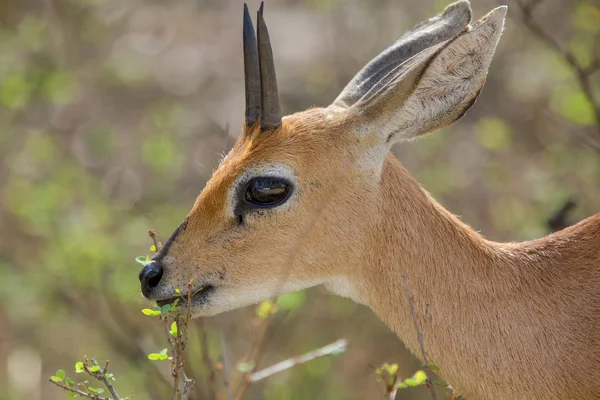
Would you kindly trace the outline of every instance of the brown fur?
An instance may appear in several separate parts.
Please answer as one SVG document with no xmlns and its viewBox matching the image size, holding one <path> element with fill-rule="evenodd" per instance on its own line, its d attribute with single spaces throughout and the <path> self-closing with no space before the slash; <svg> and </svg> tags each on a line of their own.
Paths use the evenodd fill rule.
<svg viewBox="0 0 600 400">
<path fill-rule="evenodd" d="M 440 367 L 442 376 L 471 399 L 500 398 L 520 399 L 599 398 L 600 387 L 600 213 L 549 237 L 518 244 L 490 243 L 435 202 L 390 155 L 386 156 L 380 181 L 353 166 L 363 140 L 348 140 L 343 123 L 335 119 L 325 126 L 322 121 L 327 110 L 315 109 L 288 117 L 279 131 L 262 135 L 253 129 L 245 133 L 202 193 L 189 216 L 188 226 L 168 252 L 172 259 L 164 279 L 180 288 L 190 278 L 219 286 L 213 296 L 230 298 L 213 309 L 211 301 L 195 314 L 208 315 L 247 305 L 236 301 L 236 294 L 246 289 L 257 291 L 268 286 L 261 298 L 283 291 L 280 282 L 301 282 L 300 287 L 324 283 L 336 292 L 336 278 L 346 278 L 354 292 L 348 295 L 372 308 L 417 356 L 419 348 L 402 284 L 402 274 L 408 278 L 417 311 L 429 303 L 430 317 L 424 343 L 431 361 Z M 245 226 L 236 228 L 233 216 L 224 215 L 225 194 L 234 178 L 251 166 L 266 162 L 290 164 L 299 174 L 300 198 L 286 213 L 249 216 Z"/>
<path fill-rule="evenodd" d="M 403 83 L 411 91 L 400 104 L 386 90 L 369 98 L 367 120 L 360 102 L 347 108 L 337 104 L 327 108 L 316 108 L 286 117 L 276 131 L 261 132 L 259 127 L 248 127 L 205 187 L 175 238 L 161 252 L 165 275 L 150 296 L 165 300 L 194 278 L 198 287 L 209 285 L 216 287 L 200 302 L 192 303 L 194 316 L 212 315 L 251 304 L 279 294 L 320 284 L 369 307 L 392 328 L 412 352 L 419 356 L 419 346 L 403 287 L 403 276 L 407 277 L 420 320 L 426 303 L 430 311 L 424 342 L 430 361 L 441 368 L 441 375 L 460 392 L 472 399 L 600 399 L 600 214 L 550 236 L 529 242 L 504 244 L 487 241 L 438 204 L 409 175 L 389 152 L 391 133 L 395 141 L 419 135 L 459 118 L 478 94 L 502 28 L 505 9 L 496 9 L 474 29 L 463 34 L 438 54 L 415 85 Z M 233 187 L 250 172 L 270 167 L 291 173 L 297 190 L 283 206 L 247 213 L 241 225 L 233 212 L 237 196 Z M 397 92 L 403 84 L 400 76 L 388 89 Z M 471 62 L 454 62 L 467 54 Z M 427 116 L 440 116 L 433 125 Z M 408 129 L 397 129 L 409 119 Z"/>
</svg>

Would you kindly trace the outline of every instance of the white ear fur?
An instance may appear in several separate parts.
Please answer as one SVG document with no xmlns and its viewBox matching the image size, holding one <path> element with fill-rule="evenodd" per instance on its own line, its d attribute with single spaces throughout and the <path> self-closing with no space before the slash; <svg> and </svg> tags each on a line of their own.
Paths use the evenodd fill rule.
<svg viewBox="0 0 600 400">
<path fill-rule="evenodd" d="M 424 50 L 390 72 L 391 76 L 385 85 L 369 92 L 347 110 L 349 117 L 360 133 L 374 133 L 380 136 L 380 141 L 390 145 L 400 140 L 410 139 L 435 130 L 452 123 L 461 117 L 474 103 L 484 84 L 489 66 L 503 30 L 507 7 L 503 6 L 493 10 L 455 38 Z"/>
</svg>

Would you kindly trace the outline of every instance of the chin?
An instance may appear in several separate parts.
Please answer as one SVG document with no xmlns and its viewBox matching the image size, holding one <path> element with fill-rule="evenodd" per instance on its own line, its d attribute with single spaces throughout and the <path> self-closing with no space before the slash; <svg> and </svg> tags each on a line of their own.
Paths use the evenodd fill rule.
<svg viewBox="0 0 600 400">
<path fill-rule="evenodd" d="M 267 290 L 228 291 L 220 288 L 212 288 L 196 295 L 192 299 L 191 304 L 191 316 L 192 318 L 213 316 L 230 311 L 242 308 L 251 305 L 255 305 L 262 301 L 273 297 L 271 292 Z"/>
</svg>

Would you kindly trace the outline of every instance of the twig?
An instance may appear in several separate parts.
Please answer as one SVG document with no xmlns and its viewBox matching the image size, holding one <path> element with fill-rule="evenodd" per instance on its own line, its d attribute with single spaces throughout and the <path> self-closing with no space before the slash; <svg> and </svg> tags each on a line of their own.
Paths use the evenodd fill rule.
<svg viewBox="0 0 600 400">
<path fill-rule="evenodd" d="M 97 400 L 110 400 L 109 398 L 103 397 L 85 392 L 76 388 L 68 386 L 59 382 L 56 382 L 49 378 L 49 382 L 59 387 L 64 389 L 75 393 L 83 397 L 92 399 Z"/>
<path fill-rule="evenodd" d="M 402 277 L 403 279 L 404 287 L 412 317 L 415 328 L 416 328 L 418 341 L 419 341 L 421 351 L 423 359 L 425 366 L 430 364 L 426 353 L 424 344 L 423 340 L 424 332 L 425 327 L 429 313 L 428 304 L 426 304 L 424 312 L 424 321 L 422 326 L 419 326 L 414 307 L 413 303 L 413 299 L 410 293 L 408 285 L 408 280 L 404 274 Z M 436 400 L 435 390 L 432 383 L 431 379 L 428 374 L 426 385 L 429 388 L 432 399 Z"/>
<path fill-rule="evenodd" d="M 280 372 L 293 367 L 313 360 L 322 357 L 329 355 L 346 347 L 347 343 L 347 339 L 340 339 L 336 341 L 320 348 L 299 356 L 292 357 L 286 360 L 273 365 L 251 374 L 248 379 L 252 383 L 259 381 Z"/>
<path fill-rule="evenodd" d="M 168 318 L 163 318 L 165 325 L 168 341 L 173 353 L 171 373 L 174 379 L 173 386 L 173 393 L 172 400 L 184 400 L 188 399 L 196 381 L 188 378 L 185 372 L 184 367 L 185 362 L 184 355 L 187 343 L 187 331 L 189 320 L 191 316 L 191 300 L 193 296 L 193 281 L 190 281 L 187 286 L 187 298 L 185 312 L 182 319 L 181 313 L 177 313 L 173 319 L 177 327 L 177 333 L 175 337 L 171 334 L 169 321 Z M 182 384 L 182 389 L 179 388 Z"/>
<path fill-rule="evenodd" d="M 216 399 L 216 391 L 215 387 L 216 381 L 216 371 L 211 358 L 208 352 L 208 342 L 207 338 L 206 327 L 203 320 L 199 318 L 198 324 L 200 336 L 200 342 L 202 358 L 204 364 L 209 374 L 206 385 L 207 397 L 210 400 Z"/>
<path fill-rule="evenodd" d="M 151 228 L 148 232 L 149 237 L 152 239 L 154 246 L 155 251 L 157 252 L 160 248 L 160 242 L 158 242 L 156 235 L 156 231 L 152 229 Z"/>
<path fill-rule="evenodd" d="M 230 367 L 228 358 L 227 353 L 226 342 L 222 331 L 220 336 L 221 342 L 222 355 L 223 371 L 223 379 L 224 385 L 226 390 L 227 400 L 232 400 L 232 394 L 230 380 Z"/>
<path fill-rule="evenodd" d="M 93 358 L 88 359 L 86 355 L 82 364 L 83 372 L 99 381 L 103 383 L 111 394 L 113 400 L 120 400 L 120 397 L 113 386 L 106 374 L 108 369 L 109 361 L 106 361 L 104 368 L 101 368 L 97 361 Z M 68 386 L 59 382 L 54 381 L 50 379 L 51 383 L 66 390 L 71 391 L 85 397 L 97 400 L 110 400 L 110 399 L 102 397 L 97 394 L 91 393 L 92 388 L 88 390 L 84 382 L 77 383 L 78 387 L 80 384 L 86 390 L 83 391 L 71 386 Z M 92 369 L 89 368 L 89 361 L 91 361 L 93 365 Z M 99 369 L 94 370 L 94 366 Z"/>
<path fill-rule="evenodd" d="M 92 375 L 103 382 L 113 397 L 114 400 L 120 400 L 120 398 L 112 384 L 106 375 L 107 370 L 109 363 L 109 359 L 105 363 L 105 367 L 96 372 L 91 372 Z M 98 363 L 95 359 L 91 358 L 91 360 L 94 365 L 99 367 Z M 84 368 L 87 372 L 87 367 L 84 363 Z"/>
<path fill-rule="evenodd" d="M 266 336 L 266 333 L 273 318 L 269 317 L 261 320 L 262 324 L 261 324 L 259 332 L 255 335 L 253 343 L 250 349 L 249 355 L 245 359 L 249 361 L 249 362 L 253 362 L 259 354 L 262 349 L 264 340 Z M 241 400 L 252 382 L 249 380 L 252 370 L 244 373 L 242 377 L 239 385 L 235 393 L 234 400 Z"/>
<path fill-rule="evenodd" d="M 592 107 L 596 123 L 598 133 L 600 136 L 600 102 L 596 97 L 592 88 L 590 77 L 600 66 L 600 59 L 594 59 L 588 67 L 583 67 L 577 60 L 573 53 L 568 50 L 562 48 L 556 39 L 546 32 L 542 26 L 536 22 L 533 16 L 534 9 L 541 4 L 543 0 L 535 0 L 528 4 L 525 4 L 520 1 L 516 1 L 518 7 L 521 11 L 523 23 L 528 27 L 528 29 L 555 51 L 560 54 L 569 66 L 573 69 L 575 76 L 582 91 L 588 100 Z"/>
<path fill-rule="evenodd" d="M 562 207 L 549 217 L 547 221 L 547 225 L 551 232 L 556 232 L 561 230 L 571 225 L 569 215 L 571 211 L 575 209 L 576 205 L 575 201 L 572 199 L 568 199 L 562 206 Z"/>
</svg>

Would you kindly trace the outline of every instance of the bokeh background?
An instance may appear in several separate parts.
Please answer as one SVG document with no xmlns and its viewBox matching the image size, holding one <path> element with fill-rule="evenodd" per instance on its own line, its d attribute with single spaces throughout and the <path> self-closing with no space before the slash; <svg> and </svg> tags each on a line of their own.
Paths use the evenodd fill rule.
<svg viewBox="0 0 600 400">
<path fill-rule="evenodd" d="M 58 367 L 71 371 L 84 354 L 110 361 L 121 396 L 134 392 L 137 399 L 169 399 L 168 364 L 146 359 L 147 353 L 167 347 L 161 325 L 139 312 L 146 304 L 139 293 L 137 256 L 150 253 L 149 227 L 164 240 L 185 216 L 219 160 L 240 134 L 244 103 L 241 27 L 242 1 L 231 0 L 1 0 L 0 5 L 0 399 L 67 399 L 67 394 L 46 382 Z M 572 222 L 600 211 L 600 126 L 597 113 L 600 94 L 600 74 L 591 73 L 600 56 L 600 2 L 592 0 L 541 0 L 532 11 L 533 19 L 527 22 L 515 0 L 507 0 L 511 14 L 484 89 L 476 105 L 458 123 L 420 140 L 393 149 L 413 175 L 443 204 L 493 241 L 529 240 L 548 233 L 547 218 L 572 196 L 578 203 Z M 330 103 L 361 66 L 416 23 L 441 11 L 448 2 L 439 0 L 267 0 L 265 15 L 271 32 L 283 111 L 287 113 Z M 299 307 L 274 318 L 260 366 L 265 366 L 345 337 L 350 342 L 346 353 L 337 358 L 324 358 L 286 371 L 249 388 L 247 399 L 377 399 L 383 392 L 372 368 L 384 362 L 398 362 L 400 375 L 409 376 L 420 366 L 389 329 L 367 309 L 315 287 L 291 298 Z M 256 308 L 252 307 L 193 323 L 187 372 L 198 381 L 194 399 L 208 399 L 205 381 L 210 374 L 202 360 L 202 334 L 206 334 L 206 351 L 216 364 L 226 352 L 233 382 L 241 375 L 234 368 L 250 347 L 257 328 Z M 474 15 L 479 17 L 500 3 L 490 0 L 473 0 Z M 398 399 L 428 399 L 424 387 L 400 392 Z M 219 399 L 226 399 L 221 371 L 216 376 Z M 259 1 L 249 0 L 251 10 L 257 10 Z"/>
</svg>

